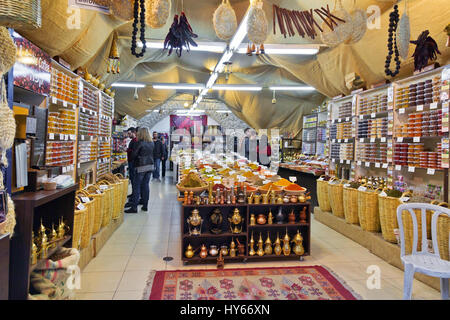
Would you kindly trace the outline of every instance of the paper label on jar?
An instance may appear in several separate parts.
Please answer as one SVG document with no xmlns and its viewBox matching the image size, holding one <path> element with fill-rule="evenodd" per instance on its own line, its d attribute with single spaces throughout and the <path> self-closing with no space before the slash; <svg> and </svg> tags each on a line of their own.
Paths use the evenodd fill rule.
<svg viewBox="0 0 450 320">
<path fill-rule="evenodd" d="M 381 166 L 381 164 L 379 163 L 375 163 L 375 167 L 378 168 L 382 167 Z"/>
<path fill-rule="evenodd" d="M 386 137 L 383 137 L 379 140 L 382 142 L 386 142 Z"/>
<path fill-rule="evenodd" d="M 403 137 L 398 137 L 397 140 L 397 142 L 401 143 L 402 141 L 403 143 Z"/>
<path fill-rule="evenodd" d="M 409 166 L 408 168 L 408 172 L 415 172 L 415 167 L 413 167 Z"/>
<path fill-rule="evenodd" d="M 357 161 L 357 165 L 360 166 L 361 166 L 362 162 L 361 161 Z"/>
<path fill-rule="evenodd" d="M 368 167 L 370 167 L 370 162 L 365 162 L 365 166 Z"/>
<path fill-rule="evenodd" d="M 400 171 L 401 169 L 401 165 L 396 165 L 395 168 L 396 171 Z"/>
<path fill-rule="evenodd" d="M 417 111 L 423 111 L 423 105 L 417 105 L 416 110 Z"/>
<path fill-rule="evenodd" d="M 405 108 L 401 108 L 400 110 L 399 108 L 399 114 L 404 114 L 405 112 Z"/>
<path fill-rule="evenodd" d="M 85 206 L 81 203 L 77 205 L 77 209 L 80 210 L 84 210 L 85 208 Z"/>
<path fill-rule="evenodd" d="M 387 167 L 388 169 L 388 163 L 383 163 L 382 167 L 386 169 Z"/>
<path fill-rule="evenodd" d="M 427 170 L 427 174 L 430 175 L 434 175 L 435 173 L 435 169 L 429 168 Z"/>
<path fill-rule="evenodd" d="M 420 142 L 420 137 L 414 137 L 413 140 L 415 143 L 418 142 Z"/>
<path fill-rule="evenodd" d="M 54 140 L 54 134 L 53 133 L 49 133 L 49 138 L 50 140 Z"/>
<path fill-rule="evenodd" d="M 52 104 L 56 104 L 57 102 L 57 98 L 56 97 L 52 97 Z"/>
</svg>

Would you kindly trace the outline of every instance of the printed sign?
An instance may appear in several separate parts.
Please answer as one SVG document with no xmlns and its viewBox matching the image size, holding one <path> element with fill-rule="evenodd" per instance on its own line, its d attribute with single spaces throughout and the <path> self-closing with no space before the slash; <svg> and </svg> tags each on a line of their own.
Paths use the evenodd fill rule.
<svg viewBox="0 0 450 320">
<path fill-rule="evenodd" d="M 101 12 L 105 14 L 109 14 L 109 8 L 104 6 L 99 5 L 92 0 L 68 0 L 68 6 L 71 7 L 77 7 L 83 9 L 92 10 Z"/>
</svg>

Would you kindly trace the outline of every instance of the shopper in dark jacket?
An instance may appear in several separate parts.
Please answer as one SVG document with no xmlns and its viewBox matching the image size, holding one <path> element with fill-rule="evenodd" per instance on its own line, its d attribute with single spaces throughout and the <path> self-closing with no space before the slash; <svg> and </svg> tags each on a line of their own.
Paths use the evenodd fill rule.
<svg viewBox="0 0 450 320">
<path fill-rule="evenodd" d="M 137 207 L 139 203 L 139 199 L 141 196 L 142 206 L 142 211 L 148 211 L 149 191 L 150 193 L 149 186 L 150 177 L 154 168 L 153 154 L 154 146 L 147 128 L 139 128 L 137 136 L 138 142 L 132 152 L 130 159 L 133 163 L 136 171 L 135 177 L 133 183 L 133 194 L 131 202 L 131 208 L 125 211 L 127 213 L 137 213 Z"/>
<path fill-rule="evenodd" d="M 163 147 L 160 139 L 157 132 L 153 132 L 153 138 L 154 148 L 153 152 L 154 156 L 154 165 L 153 180 L 157 180 L 161 182 L 160 177 L 160 167 L 161 159 L 163 155 Z"/>
<path fill-rule="evenodd" d="M 133 149 L 137 143 L 136 133 L 136 129 L 132 127 L 131 127 L 127 130 L 128 136 L 131 140 L 128 145 L 127 152 L 128 169 L 129 175 L 130 184 L 133 185 L 133 181 L 135 173 L 134 167 L 132 162 L 130 160 L 131 154 Z M 129 198 L 133 197 L 131 193 L 128 197 Z"/>
<path fill-rule="evenodd" d="M 166 168 L 166 164 L 168 157 L 168 147 L 167 142 L 164 136 L 162 136 L 161 139 L 162 146 L 163 152 L 161 160 L 162 165 L 161 168 L 161 175 L 164 180 L 165 177 Z"/>
</svg>

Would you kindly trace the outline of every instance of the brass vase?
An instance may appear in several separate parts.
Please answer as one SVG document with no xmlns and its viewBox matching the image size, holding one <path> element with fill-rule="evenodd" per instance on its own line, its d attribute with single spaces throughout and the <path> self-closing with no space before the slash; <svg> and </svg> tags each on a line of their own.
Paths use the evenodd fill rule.
<svg viewBox="0 0 450 320">
<path fill-rule="evenodd" d="M 261 232 L 260 235 L 257 245 L 258 249 L 257 247 L 257 254 L 258 256 L 262 256 L 264 255 L 263 242 Z"/>
<path fill-rule="evenodd" d="M 272 243 L 269 235 L 269 233 L 268 231 L 266 242 L 265 240 L 265 244 L 264 253 L 267 255 L 271 255 L 273 251 L 272 247 Z"/>
<path fill-rule="evenodd" d="M 287 232 L 287 227 L 286 229 L 286 233 L 283 239 L 283 248 L 282 246 L 283 253 L 285 256 L 289 256 L 291 252 L 290 239 L 290 238 Z"/>
<path fill-rule="evenodd" d="M 296 255 L 301 256 L 304 254 L 304 248 L 302 244 L 303 240 L 303 239 L 300 233 L 299 234 L 299 230 L 297 230 L 297 233 L 293 240 L 291 241 L 295 243 L 295 244 L 293 248 L 293 251 Z"/>
<path fill-rule="evenodd" d="M 277 237 L 274 243 L 274 251 L 275 255 L 281 255 L 282 252 L 281 241 L 279 237 L 279 235 L 277 232 Z"/>
<path fill-rule="evenodd" d="M 254 256 L 256 253 L 254 249 L 254 246 L 255 242 L 253 236 L 253 231 L 252 233 L 249 245 L 250 248 L 249 253 L 250 256 Z"/>
<path fill-rule="evenodd" d="M 232 216 L 228 218 L 228 220 L 230 223 L 230 228 L 232 233 L 237 234 L 241 233 L 242 232 L 243 224 L 243 220 L 242 216 L 241 216 L 238 208 L 235 208 Z"/>
<path fill-rule="evenodd" d="M 198 209 L 194 209 L 191 211 L 191 215 L 188 217 L 187 221 L 189 229 L 189 234 L 192 235 L 200 235 L 201 233 L 201 229 L 203 221 L 203 220 L 200 215 Z"/>
</svg>

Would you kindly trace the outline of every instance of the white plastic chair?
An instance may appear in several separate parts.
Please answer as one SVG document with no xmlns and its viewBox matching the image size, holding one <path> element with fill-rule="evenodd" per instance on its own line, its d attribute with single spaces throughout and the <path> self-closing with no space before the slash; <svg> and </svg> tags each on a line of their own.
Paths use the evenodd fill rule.
<svg viewBox="0 0 450 320">
<path fill-rule="evenodd" d="M 440 277 L 441 297 L 445 300 L 449 299 L 450 262 L 445 260 L 441 259 L 438 246 L 436 229 L 438 216 L 442 214 L 450 216 L 450 209 L 435 205 L 420 203 L 401 204 L 397 209 L 397 219 L 400 230 L 401 244 L 401 259 L 404 265 L 404 279 L 403 300 L 410 300 L 412 296 L 412 288 L 415 271 L 421 273 L 434 277 Z M 413 242 L 411 254 L 405 256 L 405 246 L 404 233 L 402 219 L 402 212 L 408 211 L 412 217 L 413 225 Z M 432 216 L 431 225 L 432 240 L 434 253 L 428 252 L 428 246 L 426 220 L 426 210 L 434 212 Z M 416 215 L 414 212 L 415 209 L 421 209 L 422 237 L 422 242 L 421 251 L 417 251 L 418 241 L 418 225 Z"/>
</svg>

